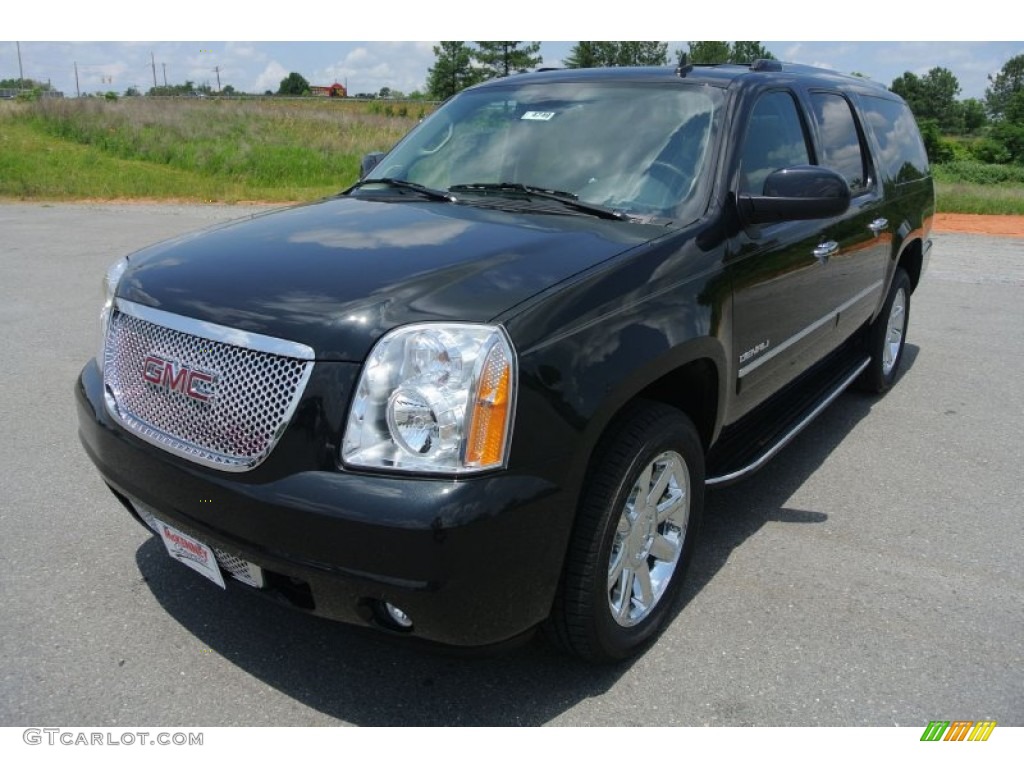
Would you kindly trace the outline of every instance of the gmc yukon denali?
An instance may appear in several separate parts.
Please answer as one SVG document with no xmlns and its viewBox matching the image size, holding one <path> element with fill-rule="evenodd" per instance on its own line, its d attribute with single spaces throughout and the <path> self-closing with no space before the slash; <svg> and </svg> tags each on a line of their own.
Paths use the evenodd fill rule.
<svg viewBox="0 0 1024 768">
<path fill-rule="evenodd" d="M 367 155 L 360 181 L 335 197 L 237 222 L 142 250 L 116 262 L 106 274 L 101 346 L 76 386 L 81 442 L 118 501 L 162 540 L 170 555 L 220 586 L 255 592 L 313 614 L 447 646 L 498 646 L 543 626 L 558 645 L 591 661 L 609 661 L 635 654 L 666 625 L 696 545 L 706 487 L 736 481 L 760 467 L 852 383 L 881 394 L 897 379 L 912 298 L 928 261 L 934 196 L 927 158 L 913 116 L 900 98 L 868 80 L 762 59 L 749 66 L 543 71 L 498 79 L 464 91 L 441 106 L 388 153 Z"/>
</svg>

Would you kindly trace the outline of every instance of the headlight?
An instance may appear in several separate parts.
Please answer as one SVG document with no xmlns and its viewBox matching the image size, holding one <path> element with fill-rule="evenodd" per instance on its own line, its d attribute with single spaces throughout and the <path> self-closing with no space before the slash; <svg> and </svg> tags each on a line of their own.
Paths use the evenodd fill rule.
<svg viewBox="0 0 1024 768">
<path fill-rule="evenodd" d="M 107 270 L 102 282 L 103 296 L 104 301 L 100 315 L 100 332 L 99 349 L 97 357 L 97 362 L 102 372 L 104 365 L 106 340 L 109 322 L 118 285 L 128 265 L 128 259 L 125 257 L 112 264 Z"/>
<path fill-rule="evenodd" d="M 480 471 L 505 465 L 515 401 L 516 374 L 514 350 L 503 329 L 498 326 L 448 323 L 405 326 L 386 334 L 373 348 L 364 366 L 352 402 L 342 446 L 342 459 L 347 465 L 421 472 L 456 473 Z"/>
</svg>

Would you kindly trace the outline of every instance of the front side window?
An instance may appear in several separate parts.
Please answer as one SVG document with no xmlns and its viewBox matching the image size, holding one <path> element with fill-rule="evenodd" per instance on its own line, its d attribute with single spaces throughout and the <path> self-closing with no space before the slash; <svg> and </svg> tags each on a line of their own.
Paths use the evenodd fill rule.
<svg viewBox="0 0 1024 768">
<path fill-rule="evenodd" d="M 755 195 L 761 195 L 767 176 L 776 170 L 799 165 L 808 165 L 810 160 L 803 125 L 791 93 L 783 91 L 772 91 L 761 96 L 753 108 L 745 135 L 740 164 L 741 169 L 740 192 Z"/>
<path fill-rule="evenodd" d="M 821 156 L 820 164 L 837 172 L 846 179 L 855 193 L 864 190 L 867 186 L 867 173 L 859 136 L 850 105 L 841 95 L 827 93 L 812 93 L 811 98 L 813 116 L 821 142 Z"/>
<path fill-rule="evenodd" d="M 462 202 L 472 202 L 473 194 L 467 187 L 519 185 L 571 195 L 581 201 L 601 205 L 635 216 L 655 215 L 677 219 L 689 216 L 709 168 L 713 132 L 722 98 L 720 89 L 678 84 L 561 82 L 538 84 L 501 83 L 460 93 L 416 128 L 365 179 L 398 179 L 456 193 Z"/>
</svg>

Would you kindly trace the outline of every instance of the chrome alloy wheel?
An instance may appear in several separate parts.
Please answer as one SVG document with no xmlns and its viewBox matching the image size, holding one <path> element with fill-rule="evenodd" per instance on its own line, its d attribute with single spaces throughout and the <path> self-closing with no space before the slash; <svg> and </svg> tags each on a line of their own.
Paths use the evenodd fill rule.
<svg viewBox="0 0 1024 768">
<path fill-rule="evenodd" d="M 689 472 L 681 455 L 674 451 L 666 451 L 656 457 L 644 468 L 629 495 L 618 522 L 609 560 L 607 581 L 609 606 L 615 622 L 624 627 L 632 627 L 644 620 L 651 612 L 666 590 L 677 567 L 689 520 L 690 504 Z"/>
<path fill-rule="evenodd" d="M 898 360 L 905 328 L 906 304 L 906 296 L 904 290 L 900 287 L 893 299 L 887 323 L 886 334 L 883 349 L 882 372 L 886 377 L 892 372 Z"/>
</svg>

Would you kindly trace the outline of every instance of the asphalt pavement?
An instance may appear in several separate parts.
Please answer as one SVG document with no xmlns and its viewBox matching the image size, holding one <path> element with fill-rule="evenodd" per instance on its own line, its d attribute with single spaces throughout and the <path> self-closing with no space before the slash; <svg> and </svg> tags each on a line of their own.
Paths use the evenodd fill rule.
<svg viewBox="0 0 1024 768">
<path fill-rule="evenodd" d="M 993 719 L 1002 725 L 1024 725 L 1024 470 L 1024 239 L 937 234 L 930 270 L 913 298 L 904 374 L 883 399 L 847 392 L 757 476 L 709 494 L 702 541 L 686 587 L 684 604 L 659 642 L 636 661 L 598 669 L 557 654 L 539 637 L 517 651 L 481 658 L 430 653 L 218 588 L 179 564 L 113 500 L 78 443 L 72 389 L 77 373 L 97 348 L 101 275 L 111 261 L 151 242 L 263 209 L 239 206 L 0 204 L 0 577 L 0 725 L 161 726 L 292 725 L 895 725 L 923 727 L 931 720 Z"/>
</svg>

